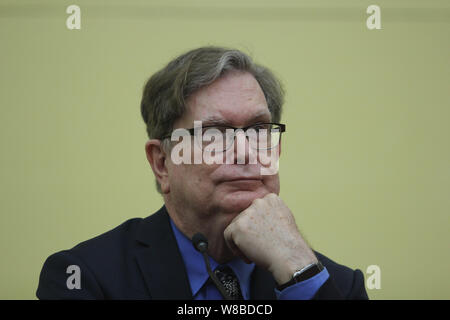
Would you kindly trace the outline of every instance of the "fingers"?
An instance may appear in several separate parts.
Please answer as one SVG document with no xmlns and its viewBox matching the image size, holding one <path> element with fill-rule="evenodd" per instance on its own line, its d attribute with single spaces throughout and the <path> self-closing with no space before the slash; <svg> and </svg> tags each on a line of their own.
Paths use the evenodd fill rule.
<svg viewBox="0 0 450 320">
<path fill-rule="evenodd" d="M 224 233 L 224 237 L 227 245 L 234 255 L 238 257 L 248 264 L 252 263 L 252 261 L 245 256 L 242 252 L 236 245 L 233 239 L 232 225 L 230 225 L 225 229 Z"/>
</svg>

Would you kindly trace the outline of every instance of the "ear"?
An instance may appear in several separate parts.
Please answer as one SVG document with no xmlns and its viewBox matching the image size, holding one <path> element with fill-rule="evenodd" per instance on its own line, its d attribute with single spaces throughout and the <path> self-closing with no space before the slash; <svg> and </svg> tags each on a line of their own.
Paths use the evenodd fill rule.
<svg viewBox="0 0 450 320">
<path fill-rule="evenodd" d="M 162 147 L 161 140 L 155 139 L 150 139 L 145 145 L 145 150 L 148 161 L 158 182 L 161 186 L 161 190 L 163 194 L 169 193 L 170 187 L 169 189 L 168 169 L 166 164 L 166 160 L 167 156 L 165 152 Z"/>
</svg>

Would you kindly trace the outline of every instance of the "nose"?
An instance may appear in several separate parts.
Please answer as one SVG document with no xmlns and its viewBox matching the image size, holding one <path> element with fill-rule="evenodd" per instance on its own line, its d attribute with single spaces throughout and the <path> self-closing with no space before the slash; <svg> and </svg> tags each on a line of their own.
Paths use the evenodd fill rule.
<svg viewBox="0 0 450 320">
<path fill-rule="evenodd" d="M 234 164 L 257 164 L 257 151 L 253 149 L 250 145 L 246 132 L 240 129 L 235 130 L 234 149 Z"/>
</svg>

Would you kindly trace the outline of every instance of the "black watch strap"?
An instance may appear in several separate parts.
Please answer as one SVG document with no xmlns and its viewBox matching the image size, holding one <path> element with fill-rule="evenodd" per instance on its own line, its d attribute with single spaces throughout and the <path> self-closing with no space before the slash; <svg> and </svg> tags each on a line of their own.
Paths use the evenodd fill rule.
<svg viewBox="0 0 450 320">
<path fill-rule="evenodd" d="M 288 287 L 292 285 L 308 279 L 311 278 L 321 272 L 324 268 L 321 262 L 319 261 L 316 263 L 314 263 L 307 266 L 295 272 L 291 280 L 277 287 L 278 290 L 281 291 Z"/>
</svg>

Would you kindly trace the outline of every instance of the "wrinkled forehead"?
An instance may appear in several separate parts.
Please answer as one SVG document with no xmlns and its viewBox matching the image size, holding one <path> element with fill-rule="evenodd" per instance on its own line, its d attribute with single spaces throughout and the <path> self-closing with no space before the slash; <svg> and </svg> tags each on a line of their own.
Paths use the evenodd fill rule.
<svg viewBox="0 0 450 320">
<path fill-rule="evenodd" d="M 180 122 L 185 125 L 192 125 L 194 121 L 202 121 L 205 125 L 218 124 L 229 125 L 238 127 L 247 125 L 258 122 L 266 122 L 271 120 L 271 116 L 263 91 L 254 77 L 250 73 L 234 72 L 220 78 L 210 85 L 199 90 L 187 99 L 187 104 L 186 111 Z"/>
</svg>

